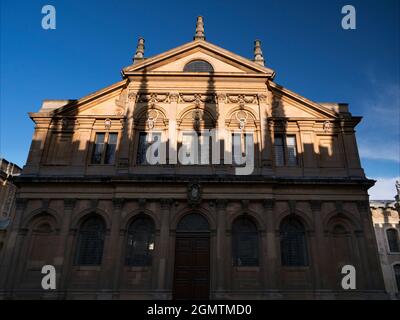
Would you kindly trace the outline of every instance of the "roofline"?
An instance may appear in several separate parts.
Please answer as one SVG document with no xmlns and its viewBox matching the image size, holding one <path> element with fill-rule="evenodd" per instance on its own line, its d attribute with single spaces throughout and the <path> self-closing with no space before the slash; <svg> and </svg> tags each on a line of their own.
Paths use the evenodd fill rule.
<svg viewBox="0 0 400 320">
<path fill-rule="evenodd" d="M 121 70 L 121 72 L 124 77 L 129 75 L 133 71 L 145 68 L 150 65 L 156 62 L 165 60 L 172 56 L 190 49 L 193 47 L 200 46 L 215 52 L 216 50 L 220 54 L 230 59 L 246 65 L 250 68 L 268 75 L 272 78 L 275 76 L 275 72 L 273 70 L 263 66 L 249 59 L 245 58 L 211 43 L 207 41 L 199 39 L 197 39 L 159 54 L 135 64 L 126 67 Z"/>
</svg>

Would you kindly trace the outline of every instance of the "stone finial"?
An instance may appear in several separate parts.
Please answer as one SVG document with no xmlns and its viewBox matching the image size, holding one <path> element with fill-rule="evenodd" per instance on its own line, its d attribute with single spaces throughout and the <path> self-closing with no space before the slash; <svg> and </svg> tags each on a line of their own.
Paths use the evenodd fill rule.
<svg viewBox="0 0 400 320">
<path fill-rule="evenodd" d="M 194 40 L 205 40 L 204 27 L 203 17 L 202 16 L 198 16 L 197 19 L 196 28 L 196 32 L 194 38 Z"/>
<path fill-rule="evenodd" d="M 138 40 L 138 42 L 136 50 L 133 61 L 135 63 L 133 64 L 140 62 L 144 60 L 144 48 L 145 50 L 144 43 L 145 41 L 141 36 Z"/>
<path fill-rule="evenodd" d="M 264 60 L 262 51 L 261 46 L 261 41 L 259 40 L 255 40 L 254 45 L 254 62 L 255 62 L 263 66 L 264 66 Z"/>
</svg>

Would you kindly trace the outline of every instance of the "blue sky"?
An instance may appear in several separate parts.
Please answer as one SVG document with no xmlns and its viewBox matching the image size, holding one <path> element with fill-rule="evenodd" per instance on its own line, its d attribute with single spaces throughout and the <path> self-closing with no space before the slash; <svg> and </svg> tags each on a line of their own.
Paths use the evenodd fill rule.
<svg viewBox="0 0 400 320">
<path fill-rule="evenodd" d="M 130 64 L 138 36 L 146 38 L 146 57 L 157 54 L 192 40 L 197 15 L 204 15 L 207 40 L 240 55 L 251 58 L 253 41 L 260 38 L 267 66 L 276 71 L 278 83 L 312 100 L 319 102 L 349 102 L 351 113 L 365 117 L 357 129 L 357 137 L 363 165 L 368 177 L 378 179 L 378 184 L 371 192 L 373 198 L 393 198 L 395 191 L 393 183 L 400 173 L 400 0 L 356 0 L 255 1 L 247 2 L 225 1 L 175 1 L 89 0 L 85 1 L 69 0 L 25 1 L 1 0 L 1 18 L 0 155 L 22 166 L 26 160 L 33 132 L 33 125 L 26 112 L 39 110 L 43 99 L 72 99 L 81 97 L 120 80 L 120 69 Z M 57 15 L 57 29 L 50 31 L 41 29 L 41 8 L 47 4 L 55 5 Z M 354 5 L 357 15 L 357 30 L 343 30 L 341 26 L 341 8 L 347 4 Z"/>
</svg>

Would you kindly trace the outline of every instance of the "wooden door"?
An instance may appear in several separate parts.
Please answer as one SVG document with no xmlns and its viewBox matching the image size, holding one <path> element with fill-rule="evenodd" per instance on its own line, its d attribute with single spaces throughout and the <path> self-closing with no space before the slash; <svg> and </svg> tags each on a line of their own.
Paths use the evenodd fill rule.
<svg viewBox="0 0 400 320">
<path fill-rule="evenodd" d="M 173 298 L 181 300 L 194 300 L 209 299 L 210 266 L 210 242 L 208 233 L 181 234 L 177 232 L 176 243 L 176 247 L 174 277 L 174 289 Z"/>
</svg>

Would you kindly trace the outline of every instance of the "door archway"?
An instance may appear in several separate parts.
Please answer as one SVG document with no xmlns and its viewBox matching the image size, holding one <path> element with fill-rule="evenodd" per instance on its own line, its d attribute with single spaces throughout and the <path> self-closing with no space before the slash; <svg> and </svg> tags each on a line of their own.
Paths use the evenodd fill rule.
<svg viewBox="0 0 400 320">
<path fill-rule="evenodd" d="M 194 212 L 183 217 L 178 224 L 176 231 L 175 260 L 174 277 L 173 298 L 179 300 L 200 300 L 209 299 L 210 267 L 210 246 L 209 225 L 207 220 L 200 214 Z"/>
</svg>

